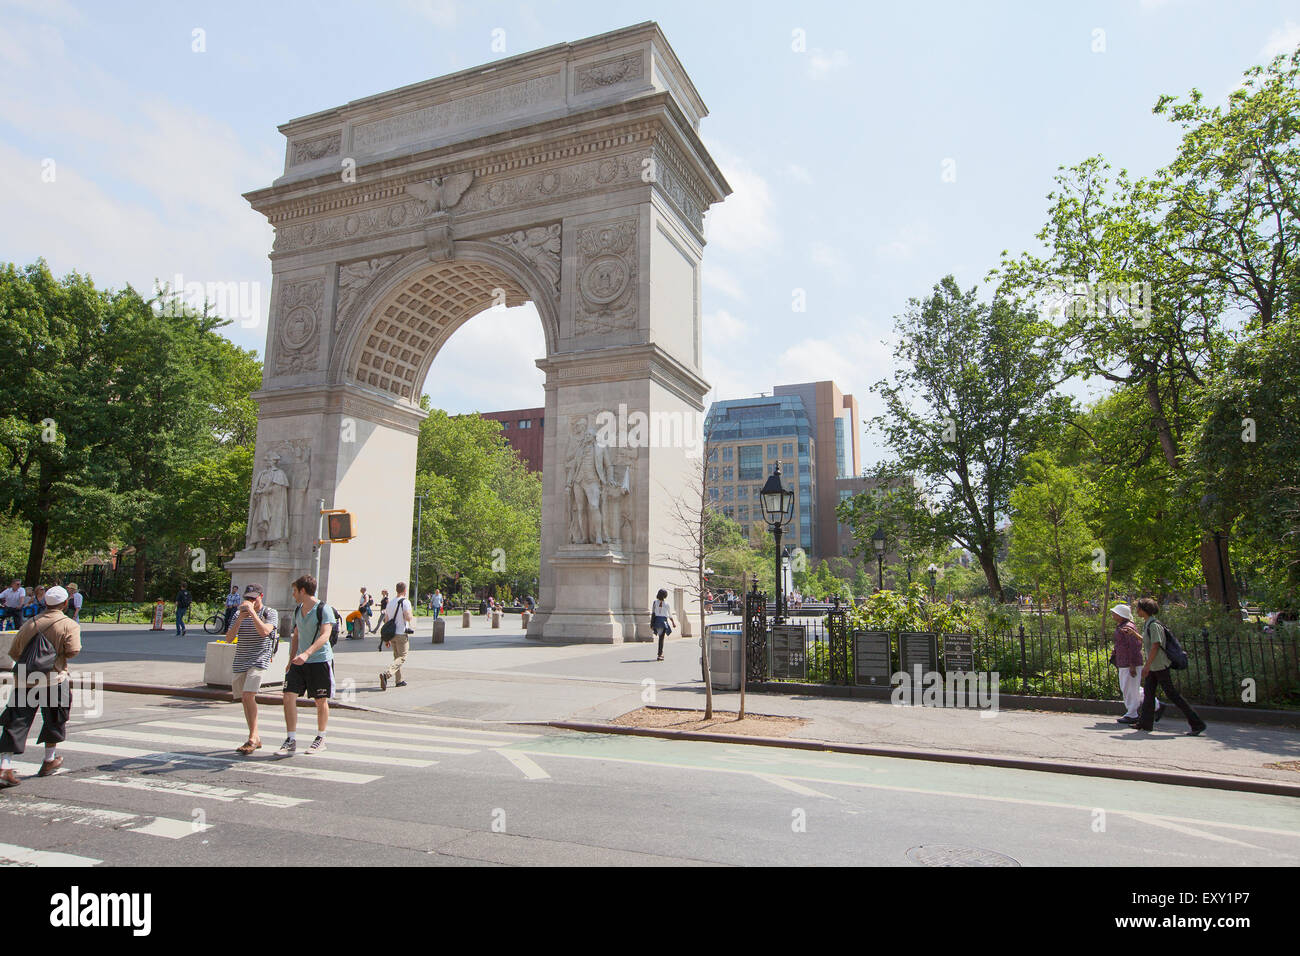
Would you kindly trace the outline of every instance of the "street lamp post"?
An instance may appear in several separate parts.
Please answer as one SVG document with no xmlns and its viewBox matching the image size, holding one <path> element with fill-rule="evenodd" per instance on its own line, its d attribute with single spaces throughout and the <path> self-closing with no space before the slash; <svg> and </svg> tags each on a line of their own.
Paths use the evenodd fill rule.
<svg viewBox="0 0 1300 956">
<path fill-rule="evenodd" d="M 419 566 L 421 553 L 422 521 L 422 505 L 426 495 L 415 495 L 418 504 L 417 509 L 417 530 L 415 550 L 415 559 L 412 594 L 414 598 L 413 606 L 418 607 L 420 603 L 419 580 Z"/>
<path fill-rule="evenodd" d="M 883 562 L 886 536 L 883 527 L 878 527 L 876 531 L 871 538 L 876 554 L 878 566 L 878 591 L 883 590 Z"/>
<path fill-rule="evenodd" d="M 785 605 L 782 576 L 782 551 L 781 542 L 784 529 L 792 519 L 795 495 L 793 491 L 786 489 L 781 480 L 780 465 L 778 460 L 773 473 L 769 477 L 760 492 L 760 497 L 763 513 L 774 536 L 775 542 L 774 554 L 775 558 L 776 590 L 775 623 L 783 623 L 785 618 Z"/>
<path fill-rule="evenodd" d="M 936 564 L 932 563 L 927 568 L 930 584 L 930 599 L 932 603 L 935 601 L 935 593 L 938 568 Z"/>
</svg>

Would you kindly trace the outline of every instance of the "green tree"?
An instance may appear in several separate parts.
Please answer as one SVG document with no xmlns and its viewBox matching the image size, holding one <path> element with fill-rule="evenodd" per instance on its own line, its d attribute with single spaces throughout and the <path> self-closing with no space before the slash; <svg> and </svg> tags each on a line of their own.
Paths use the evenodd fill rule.
<svg viewBox="0 0 1300 956">
<path fill-rule="evenodd" d="M 1067 637 L 1071 633 L 1069 596 L 1097 579 L 1090 567 L 1094 539 L 1086 521 L 1086 490 L 1076 473 L 1058 463 L 1048 454 L 1039 452 L 1027 457 L 1025 480 L 1010 493 L 1012 524 L 1009 562 L 1018 579 L 1033 583 L 1035 588 L 1052 587 L 1060 597 Z"/>
<path fill-rule="evenodd" d="M 877 486 L 898 488 L 892 504 L 912 539 L 930 548 L 945 548 L 955 540 L 978 558 L 992 594 L 1001 601 L 1002 587 L 996 561 L 999 539 L 997 525 L 1008 508 L 1010 492 L 1019 479 L 1023 458 L 1068 414 L 1069 402 L 1056 393 L 1059 353 L 1046 336 L 1049 329 L 1036 313 L 1003 296 L 986 305 L 978 302 L 975 288 L 963 293 L 949 275 L 923 300 L 913 299 L 898 324 L 895 379 L 874 385 L 886 408 L 873 422 L 896 457 L 876 470 Z"/>
</svg>

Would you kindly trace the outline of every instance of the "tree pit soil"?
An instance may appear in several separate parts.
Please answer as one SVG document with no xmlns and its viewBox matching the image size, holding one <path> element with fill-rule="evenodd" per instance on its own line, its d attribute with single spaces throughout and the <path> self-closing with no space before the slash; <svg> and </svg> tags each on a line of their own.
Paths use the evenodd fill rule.
<svg viewBox="0 0 1300 956">
<path fill-rule="evenodd" d="M 736 712 L 714 711 L 712 719 L 704 720 L 702 710 L 693 710 L 645 707 L 625 713 L 611 721 L 614 725 L 670 730 L 704 732 L 752 736 L 785 737 L 809 723 L 805 718 L 746 713 L 744 720 L 738 720 Z"/>
</svg>

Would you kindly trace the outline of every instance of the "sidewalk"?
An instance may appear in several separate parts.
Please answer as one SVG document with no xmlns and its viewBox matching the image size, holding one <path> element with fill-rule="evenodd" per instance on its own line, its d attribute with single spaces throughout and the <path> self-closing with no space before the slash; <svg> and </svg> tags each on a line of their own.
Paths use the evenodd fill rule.
<svg viewBox="0 0 1300 956">
<path fill-rule="evenodd" d="M 476 618 L 471 629 L 462 629 L 458 617 L 448 623 L 445 645 L 430 644 L 431 621 L 421 618 L 404 673 L 409 687 L 379 691 L 378 672 L 391 662 L 391 652 L 378 653 L 378 636 L 359 641 L 341 640 L 336 648 L 336 677 L 342 690 L 353 690 L 355 705 L 394 713 L 508 722 L 605 722 L 646 704 L 701 709 L 705 703 L 695 638 L 674 638 L 667 643 L 664 662 L 656 662 L 654 644 L 594 645 L 555 645 L 526 640 L 516 618 L 507 617 L 498 631 Z M 1172 709 L 1152 734 L 1141 734 L 1102 716 L 1007 709 L 988 718 L 977 711 L 896 706 L 880 701 L 749 693 L 746 703 L 749 712 L 806 718 L 809 722 L 792 736 L 838 744 L 855 744 L 1260 778 L 1300 785 L 1300 772 L 1267 766 L 1288 760 L 1300 767 L 1300 730 L 1214 722 L 1205 736 L 1188 739 L 1180 713 Z M 100 672 L 105 681 L 185 687 L 201 686 L 202 662 L 208 636 L 193 632 L 183 639 L 135 625 L 83 625 L 83 654 L 73 662 L 74 669 Z M 735 711 L 738 692 L 714 692 L 715 709 Z"/>
</svg>

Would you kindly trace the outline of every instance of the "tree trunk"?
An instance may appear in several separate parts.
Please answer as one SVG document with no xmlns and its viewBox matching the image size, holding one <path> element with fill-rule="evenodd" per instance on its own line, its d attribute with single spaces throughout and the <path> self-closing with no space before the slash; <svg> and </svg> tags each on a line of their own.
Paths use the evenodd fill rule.
<svg viewBox="0 0 1300 956">
<path fill-rule="evenodd" d="M 1204 577 L 1210 602 L 1221 605 L 1231 610 L 1236 609 L 1239 605 L 1239 598 L 1235 582 L 1232 574 L 1226 538 L 1221 536 L 1217 556 L 1213 535 L 1205 535 L 1200 543 L 1200 554 Z M 1220 569 L 1220 559 L 1223 565 Z"/>
<path fill-rule="evenodd" d="M 1070 618 L 1068 604 L 1068 595 L 1065 581 L 1063 576 L 1060 583 L 1060 591 L 1062 602 L 1062 608 L 1064 619 L 1064 623 L 1067 640 L 1071 637 L 1071 631 Z"/>
<path fill-rule="evenodd" d="M 144 538 L 138 538 L 135 543 L 135 558 L 133 600 L 138 603 L 146 600 L 146 577 L 145 542 Z"/>
<path fill-rule="evenodd" d="M 989 587 L 990 593 L 994 601 L 999 604 L 1003 602 L 1003 594 L 994 557 L 981 549 L 977 556 Z"/>
<path fill-rule="evenodd" d="M 48 537 L 49 527 L 48 517 L 35 522 L 32 526 L 28 560 L 24 580 L 25 585 L 30 588 L 34 588 L 40 581 L 42 565 Z"/>
</svg>

